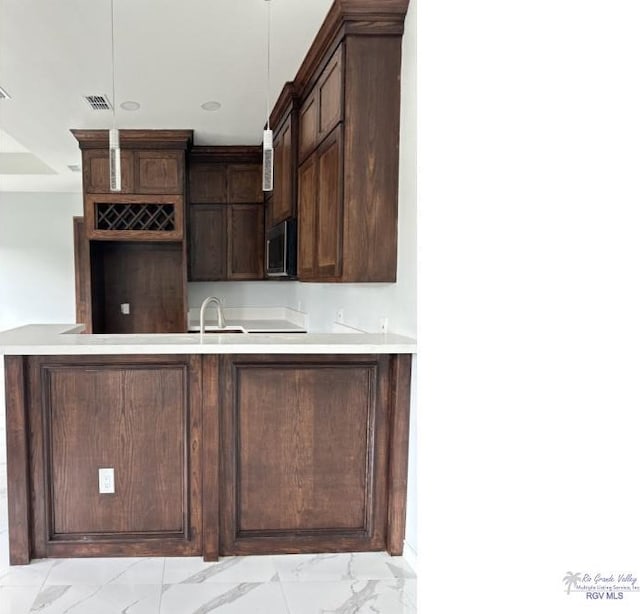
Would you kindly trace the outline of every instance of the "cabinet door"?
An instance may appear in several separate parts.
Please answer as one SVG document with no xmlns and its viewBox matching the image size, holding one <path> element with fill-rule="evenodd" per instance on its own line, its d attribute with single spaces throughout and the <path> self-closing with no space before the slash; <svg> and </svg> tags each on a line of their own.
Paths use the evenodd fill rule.
<svg viewBox="0 0 640 614">
<path fill-rule="evenodd" d="M 189 199 L 191 203 L 200 203 L 207 204 L 220 203 L 218 204 L 226 203 L 227 193 L 227 183 L 226 164 L 202 163 L 195 163 L 191 165 L 189 173 Z"/>
<path fill-rule="evenodd" d="M 30 410 L 33 492 L 34 556 L 183 555 L 200 553 L 202 545 L 200 454 L 201 402 L 198 357 L 135 357 L 74 356 L 34 358 L 29 369 L 33 390 L 37 390 Z M 113 492 L 100 492 L 99 469 L 113 469 Z"/>
<path fill-rule="evenodd" d="M 316 200 L 316 171 L 317 161 L 315 153 L 302 164 L 299 170 L 298 183 L 298 276 L 301 280 L 312 279 L 314 274 L 317 217 Z"/>
<path fill-rule="evenodd" d="M 257 164 L 229 164 L 227 171 L 227 183 L 228 187 L 227 200 L 228 203 L 255 203 L 263 201 L 261 165 Z"/>
<path fill-rule="evenodd" d="M 321 278 L 336 278 L 340 276 L 342 268 L 343 191 L 342 127 L 338 125 L 317 150 L 317 219 L 316 242 L 316 277 Z"/>
<path fill-rule="evenodd" d="M 343 78 L 342 63 L 343 49 L 341 44 L 335 52 L 321 76 L 318 82 L 317 88 L 318 106 L 318 140 L 322 140 L 342 119 L 343 107 Z"/>
<path fill-rule="evenodd" d="M 226 239 L 227 235 L 226 218 L 227 207 L 223 205 L 192 205 L 190 209 L 189 248 L 190 281 L 211 281 L 224 279 L 226 275 Z"/>
<path fill-rule="evenodd" d="M 302 161 L 312 152 L 315 147 L 318 133 L 318 127 L 317 123 L 318 119 L 316 91 L 314 88 L 302 103 L 299 118 L 299 160 Z"/>
<path fill-rule="evenodd" d="M 101 194 L 110 192 L 109 152 L 105 149 L 90 149 L 83 151 L 82 157 L 83 163 L 83 191 L 86 193 Z M 134 165 L 133 156 L 133 151 L 129 150 L 121 150 L 121 193 L 132 193 L 134 184 L 134 174 L 133 169 Z"/>
<path fill-rule="evenodd" d="M 221 554 L 371 550 L 384 548 L 387 490 L 387 417 L 385 404 L 388 397 L 387 357 L 357 356 L 235 356 L 226 358 L 223 378 L 222 425 Z"/>
<path fill-rule="evenodd" d="M 230 205 L 227 209 L 227 235 L 228 239 L 227 252 L 227 278 L 236 280 L 247 279 L 262 279 L 264 262 L 264 204 L 248 204 L 246 205 Z"/>
<path fill-rule="evenodd" d="M 163 151 L 143 150 L 135 152 L 135 176 L 136 192 L 142 194 L 184 194 L 184 151 Z"/>
<path fill-rule="evenodd" d="M 272 224 L 276 224 L 294 215 L 293 192 L 292 128 L 290 116 L 280 129 L 274 141 L 274 187 L 272 199 Z"/>
</svg>

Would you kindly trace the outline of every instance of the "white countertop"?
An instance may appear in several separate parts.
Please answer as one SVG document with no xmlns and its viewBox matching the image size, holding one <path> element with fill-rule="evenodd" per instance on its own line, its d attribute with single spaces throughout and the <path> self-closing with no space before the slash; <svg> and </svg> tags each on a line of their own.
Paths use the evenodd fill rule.
<svg viewBox="0 0 640 614">
<path fill-rule="evenodd" d="M 416 339 L 393 334 L 305 333 L 207 333 L 201 343 L 199 333 L 145 334 L 80 334 L 84 326 L 75 324 L 51 324 L 39 325 L 33 324 L 0 333 L 0 354 L 11 355 L 153 354 L 378 354 L 396 354 L 417 353 Z"/>
</svg>

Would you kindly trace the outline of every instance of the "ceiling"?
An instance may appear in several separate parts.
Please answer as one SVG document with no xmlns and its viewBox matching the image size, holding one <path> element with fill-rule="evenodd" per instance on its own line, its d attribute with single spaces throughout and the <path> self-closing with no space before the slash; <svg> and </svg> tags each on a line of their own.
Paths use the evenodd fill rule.
<svg viewBox="0 0 640 614">
<path fill-rule="evenodd" d="M 329 0 L 114 0 L 114 32 L 115 122 L 119 128 L 160 129 L 193 129 L 195 145 L 260 144 L 267 110 L 267 13 L 271 10 L 270 107 L 274 102 L 285 81 L 293 79 L 330 6 Z M 0 191 L 81 191 L 81 173 L 69 170 L 68 165 L 80 165 L 80 150 L 69 129 L 99 129 L 112 127 L 112 112 L 92 110 L 82 96 L 100 94 L 112 100 L 111 21 L 111 0 L 0 0 L 0 85 L 12 98 L 0 100 Z M 201 103 L 215 100 L 222 104 L 218 111 L 203 111 Z M 141 104 L 138 111 L 122 110 L 120 103 L 133 100 Z"/>
</svg>

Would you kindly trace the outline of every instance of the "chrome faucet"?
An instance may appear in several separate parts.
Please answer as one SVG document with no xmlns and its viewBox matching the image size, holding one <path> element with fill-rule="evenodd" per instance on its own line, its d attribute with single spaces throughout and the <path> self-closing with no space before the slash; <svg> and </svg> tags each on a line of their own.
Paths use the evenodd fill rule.
<svg viewBox="0 0 640 614">
<path fill-rule="evenodd" d="M 207 306 L 211 303 L 215 303 L 217 310 L 218 328 L 222 329 L 226 327 L 226 323 L 224 319 L 222 308 L 222 302 L 219 298 L 214 296 L 211 296 L 204 299 L 201 306 L 200 313 L 200 339 L 202 342 L 205 332 L 204 317 Z"/>
</svg>

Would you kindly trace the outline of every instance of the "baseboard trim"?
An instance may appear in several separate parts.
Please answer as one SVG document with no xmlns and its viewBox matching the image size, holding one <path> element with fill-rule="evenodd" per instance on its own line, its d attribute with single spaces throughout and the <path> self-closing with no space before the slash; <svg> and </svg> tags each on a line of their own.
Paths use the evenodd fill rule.
<svg viewBox="0 0 640 614">
<path fill-rule="evenodd" d="M 403 558 L 409 565 L 413 570 L 413 571 L 417 573 L 417 563 L 418 559 L 416 550 L 405 540 L 403 547 Z"/>
</svg>

